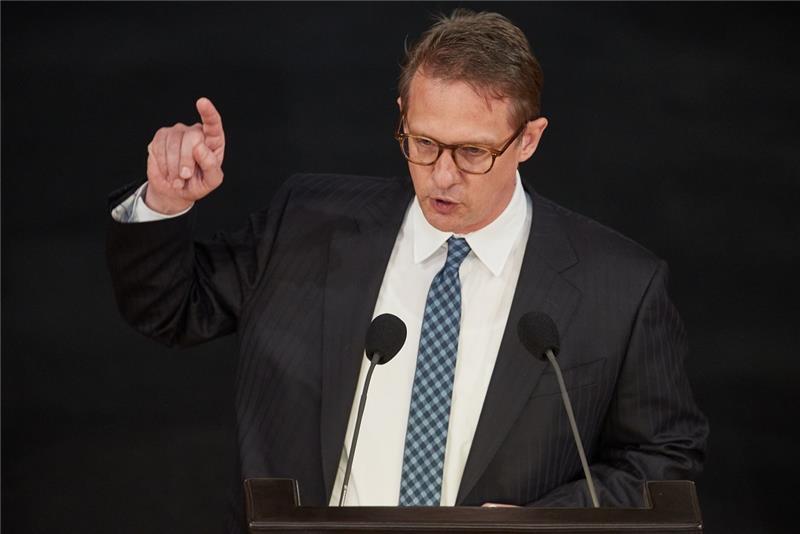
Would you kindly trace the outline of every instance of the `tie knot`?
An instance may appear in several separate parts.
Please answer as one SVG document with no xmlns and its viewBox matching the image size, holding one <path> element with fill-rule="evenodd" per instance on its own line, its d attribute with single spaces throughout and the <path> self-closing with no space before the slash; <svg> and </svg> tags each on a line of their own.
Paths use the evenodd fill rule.
<svg viewBox="0 0 800 534">
<path fill-rule="evenodd" d="M 463 261 L 469 253 L 471 249 L 465 239 L 461 238 L 450 237 L 448 240 L 448 251 L 445 268 L 449 268 L 458 269 Z"/>
</svg>

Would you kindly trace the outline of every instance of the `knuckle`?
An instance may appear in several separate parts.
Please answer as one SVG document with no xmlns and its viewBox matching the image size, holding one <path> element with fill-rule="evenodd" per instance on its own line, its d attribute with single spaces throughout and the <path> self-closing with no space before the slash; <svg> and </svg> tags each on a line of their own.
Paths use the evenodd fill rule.
<svg viewBox="0 0 800 534">
<path fill-rule="evenodd" d="M 192 147 L 204 139 L 202 131 L 195 129 L 193 129 L 188 131 L 185 135 L 185 139 L 189 141 Z"/>
<path fill-rule="evenodd" d="M 179 148 L 181 142 L 182 136 L 178 133 L 174 133 L 169 135 L 167 139 L 167 147 L 173 150 Z"/>
</svg>

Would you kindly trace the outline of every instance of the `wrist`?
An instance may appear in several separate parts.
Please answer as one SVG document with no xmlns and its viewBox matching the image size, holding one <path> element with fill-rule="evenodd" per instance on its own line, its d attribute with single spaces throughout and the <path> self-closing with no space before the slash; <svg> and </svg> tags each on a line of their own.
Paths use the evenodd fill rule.
<svg viewBox="0 0 800 534">
<path fill-rule="evenodd" d="M 141 199 L 149 209 L 163 215 L 175 215 L 185 211 L 193 205 L 193 202 L 182 199 L 171 198 L 167 198 L 150 189 L 149 184 L 142 191 Z"/>
</svg>

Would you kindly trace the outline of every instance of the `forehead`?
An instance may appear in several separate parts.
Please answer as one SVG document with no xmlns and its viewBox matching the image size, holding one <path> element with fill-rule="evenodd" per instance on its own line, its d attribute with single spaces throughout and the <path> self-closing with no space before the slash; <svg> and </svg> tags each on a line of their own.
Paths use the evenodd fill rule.
<svg viewBox="0 0 800 534">
<path fill-rule="evenodd" d="M 476 89 L 475 86 L 459 80 L 444 80 L 426 76 L 418 72 L 413 78 L 409 89 L 408 102 L 403 104 L 409 127 L 415 133 L 428 135 L 444 142 L 455 143 L 469 141 L 476 142 L 495 143 L 510 135 L 510 120 L 511 108 L 509 99 L 493 97 L 489 91 Z"/>
</svg>

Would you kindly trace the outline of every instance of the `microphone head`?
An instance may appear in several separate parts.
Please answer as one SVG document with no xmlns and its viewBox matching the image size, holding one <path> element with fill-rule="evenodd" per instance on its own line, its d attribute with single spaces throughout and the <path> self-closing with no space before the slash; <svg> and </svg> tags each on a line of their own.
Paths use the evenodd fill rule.
<svg viewBox="0 0 800 534">
<path fill-rule="evenodd" d="M 521 317 L 518 324 L 518 333 L 520 340 L 523 345 L 532 355 L 541 360 L 546 361 L 547 358 L 545 354 L 548 349 L 552 350 L 553 354 L 557 356 L 559 351 L 559 336 L 557 327 L 551 317 L 544 313 L 538 312 L 528 312 Z"/>
<path fill-rule="evenodd" d="M 390 361 L 400 350 L 405 343 L 407 332 L 405 323 L 395 315 L 386 313 L 378 316 L 374 318 L 367 332 L 365 346 L 366 356 L 371 361 L 375 361 L 376 364 L 384 364 Z"/>
</svg>

